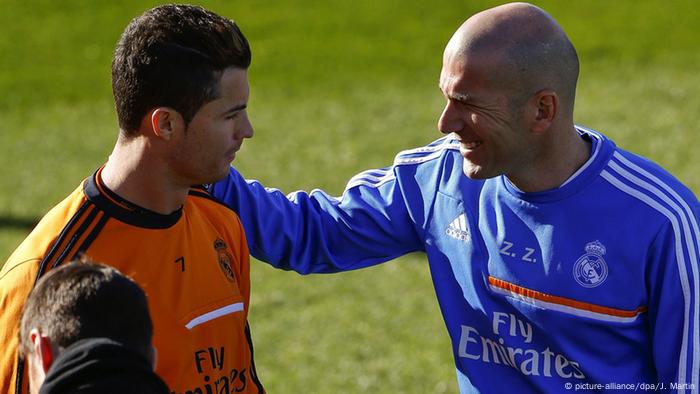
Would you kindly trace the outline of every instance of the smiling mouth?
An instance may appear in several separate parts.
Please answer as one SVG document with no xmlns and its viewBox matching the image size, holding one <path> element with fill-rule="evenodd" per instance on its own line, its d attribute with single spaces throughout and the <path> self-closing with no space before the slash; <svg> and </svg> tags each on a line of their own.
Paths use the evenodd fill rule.
<svg viewBox="0 0 700 394">
<path fill-rule="evenodd" d="M 464 148 L 468 150 L 472 150 L 477 148 L 482 145 L 482 142 L 480 141 L 474 141 L 470 142 L 462 142 L 461 144 Z"/>
<path fill-rule="evenodd" d="M 460 144 L 460 153 L 463 158 L 467 160 L 476 160 L 478 153 L 482 150 L 478 149 L 483 145 L 483 141 L 478 140 L 474 141 L 467 142 L 461 141 Z"/>
</svg>

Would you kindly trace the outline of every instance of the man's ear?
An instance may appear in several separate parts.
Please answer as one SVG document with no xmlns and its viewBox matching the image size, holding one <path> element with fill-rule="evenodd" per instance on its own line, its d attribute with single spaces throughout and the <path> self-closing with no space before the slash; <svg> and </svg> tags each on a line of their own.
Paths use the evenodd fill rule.
<svg viewBox="0 0 700 394">
<path fill-rule="evenodd" d="M 45 375 L 53 363 L 55 355 L 50 338 L 40 333 L 37 328 L 33 328 L 29 333 L 29 337 L 34 354 L 29 357 L 35 357 L 35 360 L 42 369 Z"/>
<path fill-rule="evenodd" d="M 529 111 L 531 111 L 531 130 L 536 133 L 541 133 L 549 129 L 557 115 L 559 103 L 559 98 L 555 91 L 544 89 L 535 94 L 530 100 L 528 106 Z"/>
<path fill-rule="evenodd" d="M 185 127 L 185 123 L 184 120 L 178 111 L 168 107 L 159 107 L 152 110 L 150 114 L 150 127 L 154 135 L 165 140 L 169 140 L 180 131 L 184 131 Z"/>
</svg>

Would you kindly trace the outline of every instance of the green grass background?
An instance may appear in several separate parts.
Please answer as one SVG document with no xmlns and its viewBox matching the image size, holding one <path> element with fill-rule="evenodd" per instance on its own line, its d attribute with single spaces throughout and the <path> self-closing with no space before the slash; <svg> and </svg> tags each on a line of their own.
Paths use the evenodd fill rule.
<svg viewBox="0 0 700 394">
<path fill-rule="evenodd" d="M 456 27 L 471 13 L 498 4 L 490 1 L 208 1 L 198 3 L 237 21 L 253 46 L 250 113 L 257 135 L 246 143 L 234 164 L 246 176 L 286 191 L 319 187 L 339 195 L 348 178 L 361 170 L 390 164 L 395 152 L 424 144 L 440 136 L 435 126 L 443 101 L 437 86 L 442 49 Z M 29 0 L 0 0 L 0 262 L 4 260 L 29 231 L 31 224 L 104 161 L 111 150 L 117 132 L 110 87 L 110 61 L 114 45 L 128 20 L 158 2 L 147 1 Z M 270 393 L 457 393 L 450 348 L 423 255 L 411 255 L 378 267 L 336 275 L 302 277 L 253 262 L 252 326 L 259 374 Z M 700 189 L 700 156 L 695 152 L 700 144 L 700 7 L 696 1 L 579 1 L 537 1 L 561 23 L 579 51 L 582 65 L 575 121 L 604 132 L 622 146 L 659 162 L 698 193 Z"/>
</svg>

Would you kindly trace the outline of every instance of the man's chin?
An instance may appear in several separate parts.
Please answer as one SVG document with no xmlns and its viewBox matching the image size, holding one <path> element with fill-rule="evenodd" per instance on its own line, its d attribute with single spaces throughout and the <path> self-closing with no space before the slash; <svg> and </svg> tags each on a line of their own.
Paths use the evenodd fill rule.
<svg viewBox="0 0 700 394">
<path fill-rule="evenodd" d="M 211 177 L 211 179 L 206 183 L 214 183 L 219 181 L 227 177 L 229 173 L 229 168 L 231 167 L 227 167 L 226 169 Z"/>
<path fill-rule="evenodd" d="M 481 180 L 489 178 L 493 176 L 488 176 L 487 173 L 483 167 L 467 161 L 468 160 L 464 160 L 463 165 L 463 171 L 464 175 L 471 179 L 476 180 Z"/>
<path fill-rule="evenodd" d="M 203 176 L 196 181 L 193 185 L 201 185 L 212 184 L 217 182 L 227 177 L 229 173 L 230 166 L 227 167 L 216 172 L 215 174 L 213 171 L 211 175 Z"/>
</svg>

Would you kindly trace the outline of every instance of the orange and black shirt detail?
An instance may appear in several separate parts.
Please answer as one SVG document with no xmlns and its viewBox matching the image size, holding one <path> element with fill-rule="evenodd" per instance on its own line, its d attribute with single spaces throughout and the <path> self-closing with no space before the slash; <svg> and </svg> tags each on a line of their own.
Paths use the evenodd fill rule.
<svg viewBox="0 0 700 394">
<path fill-rule="evenodd" d="M 84 253 L 96 261 L 111 265 L 133 278 L 146 292 L 154 327 L 154 344 L 158 352 L 156 371 L 167 383 L 172 393 L 200 392 L 227 393 L 265 393 L 256 373 L 253 357 L 253 346 L 247 317 L 250 297 L 249 258 L 245 236 L 238 215 L 214 199 L 201 187 L 192 187 L 183 207 L 167 215 L 158 214 L 133 204 L 116 195 L 102 184 L 99 170 L 63 201 L 49 211 L 32 232 L 10 257 L 0 272 L 0 366 L 0 393 L 27 393 L 25 362 L 18 359 L 18 321 L 23 303 L 36 282 L 44 273 Z"/>
</svg>

